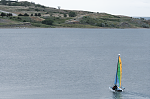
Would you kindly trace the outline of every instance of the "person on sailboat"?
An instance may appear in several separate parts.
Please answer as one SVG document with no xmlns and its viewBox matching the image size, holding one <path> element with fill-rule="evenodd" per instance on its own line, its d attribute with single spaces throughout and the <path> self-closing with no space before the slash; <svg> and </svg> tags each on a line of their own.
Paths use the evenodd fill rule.
<svg viewBox="0 0 150 99">
<path fill-rule="evenodd" d="M 111 89 L 116 90 L 117 90 L 117 85 L 116 85 Z"/>
</svg>

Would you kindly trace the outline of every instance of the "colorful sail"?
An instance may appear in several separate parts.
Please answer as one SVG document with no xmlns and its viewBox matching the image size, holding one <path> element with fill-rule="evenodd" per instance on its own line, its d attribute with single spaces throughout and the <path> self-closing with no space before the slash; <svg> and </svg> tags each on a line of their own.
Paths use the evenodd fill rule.
<svg viewBox="0 0 150 99">
<path fill-rule="evenodd" d="M 115 80 L 114 84 L 118 86 L 120 89 L 121 85 L 122 73 L 122 64 L 121 60 L 120 55 L 118 55 L 118 59 L 117 68 Z"/>
</svg>

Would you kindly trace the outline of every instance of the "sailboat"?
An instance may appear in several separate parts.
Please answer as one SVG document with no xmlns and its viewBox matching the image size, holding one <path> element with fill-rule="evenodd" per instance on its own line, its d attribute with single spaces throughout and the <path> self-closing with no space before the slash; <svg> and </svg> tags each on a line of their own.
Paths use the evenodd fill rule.
<svg viewBox="0 0 150 99">
<path fill-rule="evenodd" d="M 118 54 L 118 58 L 117 69 L 115 79 L 114 86 L 113 87 L 109 87 L 110 90 L 114 92 L 121 92 L 126 88 L 122 87 L 121 83 L 122 77 L 122 64 L 120 54 Z"/>
</svg>

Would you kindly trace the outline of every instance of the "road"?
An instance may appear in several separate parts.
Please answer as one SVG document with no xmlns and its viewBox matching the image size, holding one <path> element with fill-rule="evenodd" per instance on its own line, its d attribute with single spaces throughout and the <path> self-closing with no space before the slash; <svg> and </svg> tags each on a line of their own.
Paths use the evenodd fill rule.
<svg viewBox="0 0 150 99">
<path fill-rule="evenodd" d="M 10 13 L 12 12 L 8 12 L 6 11 L 0 10 L 0 12 L 6 13 Z M 11 14 L 14 16 L 19 16 L 17 14 L 13 13 Z"/>
</svg>

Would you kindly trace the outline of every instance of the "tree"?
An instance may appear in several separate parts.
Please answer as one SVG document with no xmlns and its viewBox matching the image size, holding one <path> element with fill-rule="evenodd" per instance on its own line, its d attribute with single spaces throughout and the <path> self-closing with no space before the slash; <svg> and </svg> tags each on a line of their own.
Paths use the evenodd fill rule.
<svg viewBox="0 0 150 99">
<path fill-rule="evenodd" d="M 12 13 L 7 13 L 7 17 L 10 16 L 12 16 Z"/>
<path fill-rule="evenodd" d="M 35 13 L 35 16 L 37 16 L 37 13 Z"/>
<path fill-rule="evenodd" d="M 64 13 L 64 17 L 67 17 L 66 13 L 65 15 Z"/>
<path fill-rule="evenodd" d="M 24 15 L 25 16 L 29 16 L 26 12 Z"/>
<path fill-rule="evenodd" d="M 42 5 L 41 7 L 45 9 L 46 7 Z"/>
<path fill-rule="evenodd" d="M 25 16 L 21 14 L 20 14 L 17 16 Z"/>
<path fill-rule="evenodd" d="M 33 14 L 30 15 L 33 16 Z"/>
<path fill-rule="evenodd" d="M 37 16 L 41 16 L 41 12 L 40 14 L 39 12 Z"/>
<path fill-rule="evenodd" d="M 2 18 L 4 16 L 6 16 L 6 14 L 2 12 L 1 14 Z"/>
<path fill-rule="evenodd" d="M 76 15 L 76 13 L 72 11 L 69 12 L 69 17 L 75 17 Z"/>
</svg>

